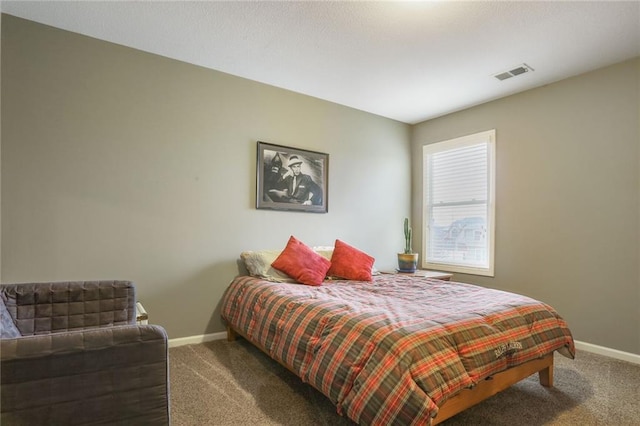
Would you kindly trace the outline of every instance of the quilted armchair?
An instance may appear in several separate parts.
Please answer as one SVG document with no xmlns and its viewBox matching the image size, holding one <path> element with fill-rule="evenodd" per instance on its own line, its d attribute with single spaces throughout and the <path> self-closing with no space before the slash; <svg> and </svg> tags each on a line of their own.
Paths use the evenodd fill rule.
<svg viewBox="0 0 640 426">
<path fill-rule="evenodd" d="M 168 425 L 170 421 L 167 335 L 163 328 L 153 325 L 136 325 L 135 286 L 129 281 L 83 281 L 0 285 L 1 338 L 0 343 L 0 424 L 6 425 L 152 424 L 157 425 Z"/>
</svg>

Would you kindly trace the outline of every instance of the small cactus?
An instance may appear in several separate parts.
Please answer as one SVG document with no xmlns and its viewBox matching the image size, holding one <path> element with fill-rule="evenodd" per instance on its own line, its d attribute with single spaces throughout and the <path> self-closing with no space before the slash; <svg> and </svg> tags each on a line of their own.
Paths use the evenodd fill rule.
<svg viewBox="0 0 640 426">
<path fill-rule="evenodd" d="M 404 222 L 404 226 L 405 246 L 404 253 L 407 254 L 412 253 L 412 240 L 412 230 L 410 226 L 409 225 L 409 219 L 405 217 Z"/>
</svg>

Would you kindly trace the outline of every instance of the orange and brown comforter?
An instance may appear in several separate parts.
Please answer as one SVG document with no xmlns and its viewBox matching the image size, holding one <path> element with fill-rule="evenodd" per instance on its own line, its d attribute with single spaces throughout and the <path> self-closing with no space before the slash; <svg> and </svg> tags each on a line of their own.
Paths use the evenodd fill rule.
<svg viewBox="0 0 640 426">
<path fill-rule="evenodd" d="M 571 333 L 563 319 L 549 305 L 521 295 L 464 284 L 403 275 L 381 274 L 371 282 L 334 280 L 317 287 L 286 283 L 276 283 L 246 276 L 235 278 L 223 298 L 222 317 L 236 330 L 260 346 L 273 358 L 287 366 L 303 380 L 322 392 L 337 406 L 338 411 L 360 424 L 376 425 L 399 424 L 429 424 L 447 398 L 495 373 L 558 350 L 568 357 L 573 357 L 575 349 Z"/>
</svg>

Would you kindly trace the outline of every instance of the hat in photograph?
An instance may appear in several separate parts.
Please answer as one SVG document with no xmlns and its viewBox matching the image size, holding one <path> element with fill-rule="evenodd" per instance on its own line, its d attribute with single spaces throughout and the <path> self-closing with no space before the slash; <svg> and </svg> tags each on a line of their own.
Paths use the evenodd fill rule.
<svg viewBox="0 0 640 426">
<path fill-rule="evenodd" d="M 288 167 L 292 167 L 294 165 L 298 164 L 302 164 L 302 160 L 298 159 L 300 158 L 296 156 L 292 156 L 289 158 Z"/>
</svg>

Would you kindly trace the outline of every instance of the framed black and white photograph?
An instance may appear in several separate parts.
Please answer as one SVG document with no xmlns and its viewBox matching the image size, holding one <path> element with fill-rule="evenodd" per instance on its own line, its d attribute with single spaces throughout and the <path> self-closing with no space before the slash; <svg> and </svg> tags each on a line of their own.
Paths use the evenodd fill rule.
<svg viewBox="0 0 640 426">
<path fill-rule="evenodd" d="M 258 141 L 257 146 L 257 181 L 256 208 L 261 209 L 286 210 L 319 213 L 328 213 L 328 170 L 329 154 L 272 144 Z"/>
</svg>

